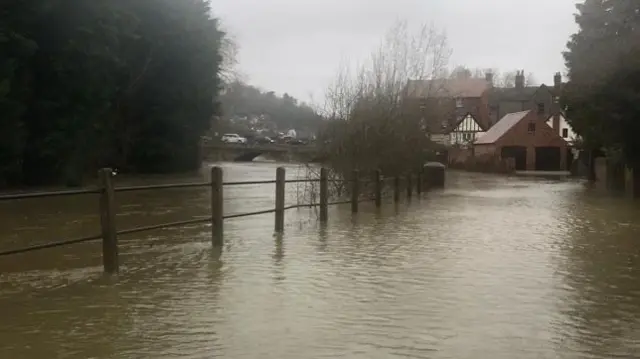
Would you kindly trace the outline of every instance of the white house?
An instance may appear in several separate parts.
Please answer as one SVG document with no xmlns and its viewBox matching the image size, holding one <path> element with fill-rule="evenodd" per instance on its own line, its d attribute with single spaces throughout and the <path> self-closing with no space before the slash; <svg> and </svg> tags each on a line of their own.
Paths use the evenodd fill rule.
<svg viewBox="0 0 640 359">
<path fill-rule="evenodd" d="M 568 122 L 566 118 L 563 114 L 559 114 L 559 122 L 557 130 L 559 135 L 563 138 L 569 143 L 573 143 L 578 137 Z M 546 122 L 551 128 L 554 128 L 554 118 L 552 115 Z"/>
<path fill-rule="evenodd" d="M 484 134 L 485 134 L 485 130 L 483 128 L 475 118 L 471 114 L 467 114 L 461 117 L 449 135 L 449 144 L 453 146 L 466 146 L 471 144 Z"/>
</svg>

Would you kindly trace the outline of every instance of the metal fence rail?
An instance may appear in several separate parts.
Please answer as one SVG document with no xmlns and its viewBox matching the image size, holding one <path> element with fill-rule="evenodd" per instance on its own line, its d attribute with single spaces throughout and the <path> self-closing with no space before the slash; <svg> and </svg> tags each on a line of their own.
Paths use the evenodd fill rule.
<svg viewBox="0 0 640 359">
<path fill-rule="evenodd" d="M 141 232 L 204 223 L 212 223 L 212 244 L 216 247 L 223 247 L 223 220 L 275 213 L 275 222 L 274 227 L 276 232 L 282 232 L 284 228 L 284 212 L 289 209 L 319 207 L 319 220 L 325 223 L 328 219 L 328 207 L 334 205 L 351 204 L 351 212 L 358 213 L 359 203 L 374 201 L 377 207 L 381 207 L 384 184 L 390 182 L 393 186 L 393 197 L 395 202 L 399 201 L 402 191 L 401 182 L 405 183 L 406 196 L 411 198 L 414 188 L 419 195 L 425 182 L 422 170 L 415 174 L 411 174 L 401 177 L 383 177 L 380 171 L 374 171 L 372 179 L 361 179 L 359 171 L 354 170 L 350 179 L 329 179 L 327 168 L 321 168 L 319 179 L 298 179 L 286 180 L 284 167 L 276 168 L 276 180 L 222 182 L 223 174 L 221 167 L 212 167 L 210 182 L 179 183 L 137 186 L 113 187 L 113 170 L 106 168 L 99 171 L 100 187 L 66 191 L 24 193 L 18 194 L 0 195 L 0 201 L 20 200 L 93 194 L 100 194 L 101 233 L 97 235 L 67 240 L 53 241 L 49 243 L 8 250 L 0 252 L 0 257 L 31 252 L 56 247 L 102 240 L 102 254 L 104 271 L 109 274 L 117 273 L 119 269 L 118 248 L 118 237 Z M 115 223 L 116 211 L 115 193 L 170 189 L 184 189 L 186 188 L 211 188 L 211 215 L 180 221 L 118 230 Z M 223 187 L 260 185 L 275 184 L 276 199 L 275 208 L 247 213 L 223 214 Z M 285 185 L 299 183 L 319 183 L 319 202 L 285 206 Z M 343 183 L 350 186 L 351 199 L 347 200 L 329 202 L 328 183 Z M 361 198 L 361 184 L 373 184 L 373 198 Z"/>
</svg>

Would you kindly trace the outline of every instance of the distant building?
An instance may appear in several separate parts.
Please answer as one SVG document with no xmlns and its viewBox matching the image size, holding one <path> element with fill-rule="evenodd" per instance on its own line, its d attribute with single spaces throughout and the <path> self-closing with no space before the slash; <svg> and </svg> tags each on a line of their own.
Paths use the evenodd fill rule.
<svg viewBox="0 0 640 359">
<path fill-rule="evenodd" d="M 488 128 L 488 91 L 492 86 L 492 78 L 490 73 L 484 78 L 461 78 L 426 80 L 412 80 L 408 81 L 405 91 L 409 106 L 417 111 L 416 115 L 425 117 L 425 129 L 432 135 L 447 135 L 454 125 L 464 116 L 469 114 L 484 128 Z"/>
<path fill-rule="evenodd" d="M 449 144 L 453 146 L 467 147 L 473 144 L 480 137 L 485 134 L 485 128 L 475 118 L 471 113 L 467 113 L 466 115 L 461 117 L 449 134 Z"/>
<path fill-rule="evenodd" d="M 487 155 L 514 158 L 518 170 L 565 170 L 567 166 L 567 146 L 571 147 L 576 142 L 577 136 L 564 116 L 559 101 L 563 86 L 561 73 L 555 73 L 553 88 L 546 85 L 534 86 L 526 86 L 524 71 L 517 71 L 514 88 L 494 87 L 492 73 L 487 73 L 484 78 L 461 77 L 448 79 L 422 80 L 409 80 L 406 86 L 405 93 L 408 113 L 412 116 L 422 116 L 423 127 L 433 142 L 449 147 L 450 161 L 460 161 L 471 156 Z"/>
<path fill-rule="evenodd" d="M 577 134 L 576 134 L 567 120 L 563 113 L 559 112 L 549 117 L 546 123 L 551 127 L 557 130 L 557 133 L 571 145 L 574 145 L 578 138 Z"/>
<path fill-rule="evenodd" d="M 540 117 L 535 111 L 528 110 L 507 114 L 501 119 L 473 144 L 474 155 L 478 157 L 489 157 L 505 159 L 514 158 L 516 170 L 559 171 L 568 170 L 567 158 L 570 153 L 567 142 L 551 127 L 547 125 L 545 117 Z"/>
<path fill-rule="evenodd" d="M 556 73 L 554 77 L 554 87 L 549 87 L 544 84 L 537 86 L 525 86 L 525 79 L 524 70 L 517 72 L 515 80 L 515 87 L 511 88 L 492 88 L 489 92 L 488 96 L 489 106 L 489 127 L 493 126 L 498 120 L 511 113 L 530 110 L 536 112 L 538 116 L 547 118 L 561 111 L 559 100 L 563 85 L 562 78 L 560 73 Z"/>
<path fill-rule="evenodd" d="M 475 118 L 472 114 L 468 113 L 460 118 L 448 135 L 447 151 L 448 155 L 448 162 L 463 163 L 473 156 L 473 145 L 481 136 L 485 134 L 485 129 Z"/>
</svg>

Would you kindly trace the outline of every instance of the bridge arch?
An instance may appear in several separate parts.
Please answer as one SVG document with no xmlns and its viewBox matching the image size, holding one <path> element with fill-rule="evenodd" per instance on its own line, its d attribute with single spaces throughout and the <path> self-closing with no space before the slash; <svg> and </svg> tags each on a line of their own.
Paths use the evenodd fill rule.
<svg viewBox="0 0 640 359">
<path fill-rule="evenodd" d="M 256 158 L 264 153 L 263 151 L 247 151 L 241 153 L 232 160 L 235 162 L 250 162 L 254 160 Z"/>
</svg>

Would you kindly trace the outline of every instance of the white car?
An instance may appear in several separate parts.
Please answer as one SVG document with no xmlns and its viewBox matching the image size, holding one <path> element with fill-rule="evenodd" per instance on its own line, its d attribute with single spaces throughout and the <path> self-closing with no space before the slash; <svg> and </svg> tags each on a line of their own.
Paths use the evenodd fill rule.
<svg viewBox="0 0 640 359">
<path fill-rule="evenodd" d="M 245 144 L 247 143 L 247 139 L 238 135 L 239 134 L 224 134 L 221 139 L 222 142 L 225 143 L 241 144 Z"/>
</svg>

